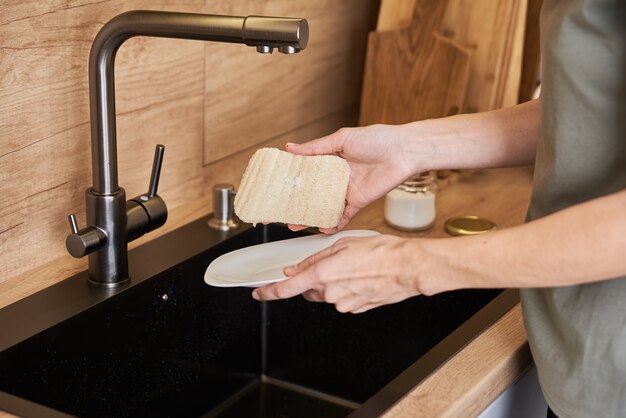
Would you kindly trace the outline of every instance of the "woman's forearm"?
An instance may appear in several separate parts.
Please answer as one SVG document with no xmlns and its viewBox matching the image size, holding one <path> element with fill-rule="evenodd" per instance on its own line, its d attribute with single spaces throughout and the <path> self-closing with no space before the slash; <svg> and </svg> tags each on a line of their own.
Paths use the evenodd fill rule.
<svg viewBox="0 0 626 418">
<path fill-rule="evenodd" d="M 577 205 L 523 225 L 477 236 L 432 240 L 415 240 L 413 252 L 421 255 L 418 267 L 420 281 L 425 281 L 433 286 L 428 293 L 464 288 L 500 288 L 515 287 L 520 288 L 565 286 L 592 282 L 626 275 L 626 189 L 616 193 Z"/>
<path fill-rule="evenodd" d="M 533 100 L 523 104 L 499 110 L 474 114 L 458 115 L 446 118 L 420 121 L 398 126 L 396 131 L 399 136 L 404 153 L 410 154 L 418 171 L 423 171 L 425 167 L 429 169 L 462 169 L 518 166 L 532 164 L 534 160 L 537 141 L 540 134 L 540 123 L 539 100 Z"/>
</svg>

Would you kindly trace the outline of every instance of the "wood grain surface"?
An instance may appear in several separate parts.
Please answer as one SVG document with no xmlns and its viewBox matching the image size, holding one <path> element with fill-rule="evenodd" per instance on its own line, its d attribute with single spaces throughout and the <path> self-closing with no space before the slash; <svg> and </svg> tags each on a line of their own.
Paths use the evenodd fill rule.
<svg viewBox="0 0 626 418">
<path fill-rule="evenodd" d="M 385 31 L 405 28 L 410 26 L 415 3 L 415 0 L 381 0 L 376 29 L 378 31 Z"/>
<path fill-rule="evenodd" d="M 300 141 L 327 134 L 343 126 L 355 125 L 367 28 L 375 13 L 372 1 L 348 0 L 339 7 L 330 7 L 329 2 L 288 1 L 131 0 L 72 0 L 21 1 L 0 0 L 0 138 L 0 283 L 15 277 L 28 277 L 26 273 L 61 258 L 74 266 L 84 266 L 84 260 L 71 261 L 63 245 L 69 230 L 67 215 L 75 211 L 81 226 L 85 225 L 84 190 L 91 185 L 91 165 L 87 62 L 92 39 L 105 22 L 119 13 L 134 9 L 146 9 L 216 13 L 270 12 L 281 15 L 295 13 L 312 17 L 310 48 L 295 56 L 263 56 L 242 45 L 219 45 L 224 52 L 212 51 L 218 45 L 194 41 L 159 39 L 141 37 L 130 39 L 119 50 L 115 67 L 116 88 L 119 180 L 129 197 L 143 193 L 147 187 L 155 143 L 164 143 L 166 148 L 159 192 L 171 210 L 210 195 L 212 185 L 219 182 L 238 182 L 252 148 L 265 143 L 282 144 L 279 138 Z M 326 45 L 321 57 L 316 39 L 326 32 L 340 40 L 337 53 Z M 234 139 L 224 134 L 229 123 L 237 134 L 236 146 L 223 153 L 217 144 L 227 144 Z M 237 151 L 231 158 L 206 165 L 204 155 L 214 154 L 222 156 Z M 205 135 L 217 120 L 222 132 L 205 145 Z M 212 84 L 240 83 L 235 93 L 210 88 Z M 343 18 L 350 6 L 358 10 L 354 16 L 331 28 L 324 27 Z M 311 50 L 320 62 L 315 68 L 302 64 Z M 229 108 L 228 118 L 214 111 L 222 103 Z M 53 271 L 54 277 L 67 277 L 72 271 Z M 266 115 L 261 136 L 257 115 Z M 314 117 L 306 116 L 311 108 L 318 109 Z M 285 106 L 289 107 L 289 124 L 285 118 Z M 253 97 L 254 106 L 245 102 Z M 280 67 L 289 64 L 289 71 Z M 319 71 L 324 64 L 328 71 Z"/>
<path fill-rule="evenodd" d="M 470 113 L 497 109 L 513 105 L 518 103 L 518 94 L 521 75 L 527 0 L 450 0 L 442 25 L 442 34 L 469 48 L 472 52 L 470 78 L 462 113 Z"/>
<path fill-rule="evenodd" d="M 451 217 L 465 215 L 476 215 L 490 219 L 497 224 L 499 228 L 506 228 L 515 226 L 523 223 L 530 196 L 532 180 L 532 168 L 528 167 L 517 168 L 477 170 L 446 171 L 446 177 L 438 180 L 438 188 L 436 196 L 436 216 L 434 226 L 426 231 L 412 232 L 400 231 L 387 225 L 384 220 L 384 197 L 378 200 L 357 214 L 348 226 L 351 229 L 374 229 L 382 233 L 387 233 L 405 237 L 426 238 L 445 238 L 449 237 L 444 228 L 445 221 Z"/>
<path fill-rule="evenodd" d="M 491 110 L 518 104 L 522 69 L 522 52 L 533 58 L 533 37 L 530 38 L 530 47 L 524 47 L 525 42 L 526 16 L 529 0 L 448 0 L 442 19 L 436 14 L 429 18 L 433 30 L 454 42 L 470 55 L 469 74 L 463 100 L 458 111 L 468 113 Z M 379 33 L 370 37 L 362 103 L 362 115 L 360 124 L 390 123 L 384 109 L 401 94 L 412 89 L 412 79 L 397 69 L 406 67 L 406 56 L 401 53 L 382 53 L 390 57 L 384 65 L 380 64 L 377 72 L 369 71 L 370 60 L 381 59 L 375 55 L 369 56 L 371 48 L 380 49 L 377 45 L 372 45 L 379 36 L 394 38 L 389 32 L 399 34 L 416 24 L 415 11 L 423 7 L 418 0 L 382 0 L 377 26 Z M 440 86 L 439 72 L 434 73 L 420 65 L 415 65 L 409 74 L 415 78 L 421 77 L 433 82 L 430 88 L 443 94 L 458 90 L 457 94 L 461 94 L 461 85 Z M 400 96 L 399 109 L 413 108 L 418 105 Z M 408 117 L 399 119 L 406 123 L 412 120 Z M 388 73 L 388 80 L 377 80 Z M 413 100 L 418 101 L 420 96 L 414 96 Z M 448 112 L 435 116 L 447 116 Z"/>
<path fill-rule="evenodd" d="M 371 16 L 376 14 L 377 1 L 350 0 L 346 1 L 320 0 L 313 2 L 282 0 L 252 2 L 245 0 L 223 2 L 218 11 L 225 14 L 240 14 L 281 15 L 307 18 L 310 28 L 310 42 L 302 53 L 287 56 L 276 51 L 272 54 L 256 54 L 252 48 L 233 49 L 232 45 L 213 43 L 206 45 L 204 163 L 208 164 L 251 146 L 279 136 L 345 108 L 357 106 L 360 98 L 366 39 L 372 24 Z M 238 59 L 232 59 L 235 51 Z"/>
<path fill-rule="evenodd" d="M 381 32 L 372 32 L 369 37 L 361 102 L 360 125 L 368 125 L 376 123 L 393 124 L 400 124 L 423 119 L 442 117 L 458 113 L 463 103 L 469 72 L 470 64 L 468 51 L 448 39 L 437 34 L 446 9 L 446 1 L 438 2 L 416 2 L 412 14 L 411 23 L 408 28 Z"/>
<path fill-rule="evenodd" d="M 524 42 L 522 64 L 522 69 L 519 94 L 519 102 L 525 102 L 531 100 L 540 80 L 540 63 L 541 59 L 540 48 L 540 14 L 543 0 L 528 0 L 526 24 L 524 36 Z"/>
<path fill-rule="evenodd" d="M 129 8 L 168 9 L 198 12 L 204 11 L 204 0 L 189 1 L 81 2 L 48 1 L 38 2 L 2 2 L 2 29 L 0 33 L 0 60 L 4 67 L 0 75 L 0 192 L 3 197 L 0 209 L 0 282 L 65 254 L 64 241 L 68 231 L 67 213 L 77 212 L 80 221 L 84 223 L 84 190 L 89 186 L 91 178 L 87 64 L 91 41 L 101 26 L 111 17 Z M 127 42 L 119 51 L 116 69 L 120 181 L 130 196 L 145 189 L 153 145 L 159 140 L 171 146 L 168 133 L 177 131 L 176 141 L 186 148 L 201 144 L 198 133 L 202 128 L 202 43 L 166 40 L 158 42 L 144 38 L 135 38 Z M 171 161 L 181 158 L 176 146 L 167 148 L 162 187 L 165 195 L 174 185 L 170 173 Z M 184 118 L 168 116 L 184 108 L 189 109 Z"/>
</svg>

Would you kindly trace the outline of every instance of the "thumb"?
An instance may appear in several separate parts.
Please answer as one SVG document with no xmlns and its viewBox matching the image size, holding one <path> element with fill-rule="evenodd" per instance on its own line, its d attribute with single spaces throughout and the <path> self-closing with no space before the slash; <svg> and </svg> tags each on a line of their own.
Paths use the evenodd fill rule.
<svg viewBox="0 0 626 418">
<path fill-rule="evenodd" d="M 342 230 L 359 211 L 360 209 L 357 207 L 348 203 L 345 208 L 338 225 L 333 228 L 320 228 L 320 232 L 328 234 L 333 234 L 338 232 Z"/>
</svg>

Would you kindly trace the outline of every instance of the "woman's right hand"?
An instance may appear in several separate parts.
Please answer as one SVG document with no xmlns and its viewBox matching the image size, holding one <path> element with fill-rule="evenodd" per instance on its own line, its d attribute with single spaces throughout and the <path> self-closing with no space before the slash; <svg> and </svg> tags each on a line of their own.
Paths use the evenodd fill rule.
<svg viewBox="0 0 626 418">
<path fill-rule="evenodd" d="M 399 126 L 389 125 L 372 125 L 367 127 L 351 128 L 343 128 L 330 135 L 301 144 L 293 143 L 286 144 L 286 150 L 291 153 L 301 155 L 337 155 L 343 158 L 348 162 L 351 172 L 347 190 L 345 209 L 338 225 L 334 228 L 320 229 L 323 233 L 334 233 L 342 229 L 356 214 L 359 210 L 381 197 L 415 173 L 411 159 L 410 153 L 403 149 Z M 305 226 L 295 225 L 288 225 L 293 230 L 301 229 Z"/>
</svg>

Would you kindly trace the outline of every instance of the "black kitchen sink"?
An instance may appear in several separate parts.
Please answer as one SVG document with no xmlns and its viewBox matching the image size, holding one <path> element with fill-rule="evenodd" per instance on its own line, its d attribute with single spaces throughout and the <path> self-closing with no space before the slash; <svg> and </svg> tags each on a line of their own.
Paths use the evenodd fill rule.
<svg viewBox="0 0 626 418">
<path fill-rule="evenodd" d="M 208 264 L 217 256 L 241 247 L 302 235 L 276 225 L 241 228 L 233 233 L 220 233 L 206 229 L 204 218 L 131 251 L 131 284 L 113 291 L 88 286 L 85 272 L 0 310 L 0 409 L 24 416 L 138 417 L 142 416 L 307 417 L 375 416 L 382 413 L 518 301 L 515 291 L 481 290 L 451 292 L 431 297 L 417 297 L 362 314 L 340 314 L 330 305 L 308 302 L 300 297 L 262 304 L 252 299 L 248 288 L 214 288 L 205 284 L 202 277 Z"/>
</svg>

